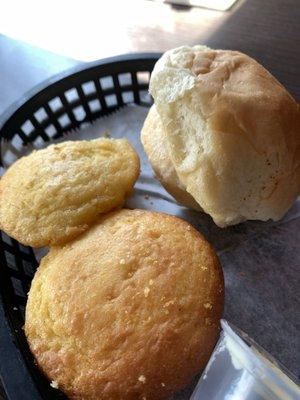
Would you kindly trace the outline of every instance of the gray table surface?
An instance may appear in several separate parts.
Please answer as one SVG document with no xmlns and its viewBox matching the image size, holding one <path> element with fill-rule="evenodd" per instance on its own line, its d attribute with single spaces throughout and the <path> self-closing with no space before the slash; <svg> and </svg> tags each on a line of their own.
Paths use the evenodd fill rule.
<svg viewBox="0 0 300 400">
<path fill-rule="evenodd" d="M 299 301 L 300 277 L 300 254 L 299 250 L 300 236 L 300 218 L 276 227 L 267 227 L 250 236 L 244 235 L 241 244 L 221 253 L 221 262 L 231 267 L 224 270 L 226 281 L 227 294 L 225 315 L 230 317 L 231 321 L 245 331 L 282 362 L 296 375 L 300 375 L 300 305 Z M 248 0 L 222 25 L 207 39 L 206 44 L 212 47 L 236 49 L 247 53 L 262 62 L 288 89 L 299 102 L 300 96 L 300 7 L 299 0 L 287 0 L 283 2 L 278 0 Z M 57 55 L 0 35 L 0 113 L 33 86 L 53 75 L 81 63 L 76 60 Z M 235 314 L 231 308 L 236 302 L 242 302 L 245 306 L 245 313 Z M 217 233 L 213 230 L 205 232 L 212 243 L 218 245 Z M 252 302 L 247 301 L 256 296 L 255 308 Z M 274 306 L 278 313 L 274 315 Z M 244 227 L 237 228 L 242 232 Z M 159 49 L 153 47 L 153 52 Z M 196 42 L 193 38 L 192 45 Z M 136 50 L 142 50 L 141 46 Z"/>
</svg>

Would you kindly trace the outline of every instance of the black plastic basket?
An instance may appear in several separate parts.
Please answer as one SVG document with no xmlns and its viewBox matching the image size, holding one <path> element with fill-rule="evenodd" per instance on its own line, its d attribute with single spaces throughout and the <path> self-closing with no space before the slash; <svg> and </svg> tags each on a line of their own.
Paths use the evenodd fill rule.
<svg viewBox="0 0 300 400">
<path fill-rule="evenodd" d="M 150 74 L 159 56 L 157 53 L 143 53 L 115 57 L 91 63 L 59 75 L 38 86 L 6 111 L 0 119 L 0 147 L 5 140 L 10 142 L 9 149 L 16 157 L 20 156 L 20 141 L 22 146 L 39 140 L 50 141 L 61 136 L 66 132 L 80 127 L 82 123 L 92 121 L 130 103 L 140 104 L 149 107 L 152 100 L 147 94 Z M 0 312 L 0 374 L 8 399 L 13 400 L 64 399 L 64 395 L 56 389 L 52 389 L 47 380 L 35 365 L 23 331 L 25 306 L 30 283 L 37 266 L 37 262 L 32 249 L 22 245 L 2 232 L 0 232 L 0 293 L 1 297 Z M 1 152 L 2 158 L 0 158 L 1 168 L 5 165 L 5 153 Z"/>
</svg>

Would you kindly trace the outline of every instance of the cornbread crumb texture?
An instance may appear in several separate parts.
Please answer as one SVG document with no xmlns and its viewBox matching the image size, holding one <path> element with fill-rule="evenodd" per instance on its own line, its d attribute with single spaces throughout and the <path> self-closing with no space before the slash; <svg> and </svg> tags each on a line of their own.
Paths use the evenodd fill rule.
<svg viewBox="0 0 300 400">
<path fill-rule="evenodd" d="M 222 227 L 249 219 L 266 220 L 270 219 L 278 220 L 285 214 L 300 192 L 300 106 L 277 80 L 260 64 L 248 56 L 236 51 L 204 49 L 198 46 L 190 47 L 184 46 L 165 53 L 157 63 L 151 76 L 150 89 L 165 132 L 170 155 L 179 179 L 204 211 L 212 216 L 216 224 Z"/>
<path fill-rule="evenodd" d="M 53 381 L 71 398 L 78 399 L 128 400 L 144 399 L 167 399 L 172 393 L 185 386 L 197 371 L 203 368 L 210 355 L 219 333 L 219 322 L 223 306 L 223 279 L 219 262 L 210 246 L 196 230 L 178 218 L 148 211 L 122 209 L 103 216 L 99 223 L 75 240 L 65 245 L 52 248 L 49 253 L 42 261 L 32 282 L 26 310 L 25 332 L 31 349 L 41 369 Z"/>
<path fill-rule="evenodd" d="M 150 109 L 143 126 L 141 133 L 141 140 L 145 151 L 148 157 L 150 163 L 158 179 L 168 192 L 177 200 L 179 204 L 198 210 L 202 209 L 201 208 L 189 193 L 186 191 L 185 186 L 179 179 L 172 161 L 169 154 L 168 144 L 160 118 L 159 114 L 157 112 L 155 105 L 153 105 Z"/>
<path fill-rule="evenodd" d="M 0 181 L 0 223 L 1 229 L 22 243 L 36 247 L 59 244 L 66 242 L 86 230 L 99 214 L 109 211 L 121 205 L 129 194 L 139 174 L 139 157 L 128 141 L 124 139 L 101 139 L 89 141 L 70 141 L 49 146 L 45 149 L 32 152 L 29 156 L 21 158 L 8 169 Z"/>
</svg>

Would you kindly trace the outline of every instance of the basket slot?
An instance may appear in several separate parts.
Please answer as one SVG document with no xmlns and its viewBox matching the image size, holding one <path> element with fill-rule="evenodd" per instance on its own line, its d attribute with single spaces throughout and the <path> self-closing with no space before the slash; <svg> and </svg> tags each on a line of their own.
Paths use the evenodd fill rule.
<svg viewBox="0 0 300 400">
<path fill-rule="evenodd" d="M 146 83 L 148 86 L 150 79 L 150 72 L 148 71 L 140 71 L 138 72 L 137 73 L 137 77 L 138 83 L 139 85 L 144 84 Z"/>
<path fill-rule="evenodd" d="M 118 102 L 117 98 L 115 94 L 111 94 L 109 95 L 105 95 L 105 97 L 106 103 L 110 110 L 111 109 L 114 107 L 118 107 Z"/>
<path fill-rule="evenodd" d="M 89 95 L 90 94 L 94 94 L 96 93 L 96 89 L 94 81 L 90 80 L 90 81 L 83 83 L 81 86 L 85 96 Z"/>
<path fill-rule="evenodd" d="M 123 99 L 124 103 L 129 104 L 129 103 L 133 103 L 134 102 L 134 98 L 133 91 L 129 90 L 131 91 L 123 91 L 122 94 Z"/>
<path fill-rule="evenodd" d="M 125 72 L 123 73 L 119 73 L 118 76 L 119 83 L 122 88 L 125 86 L 126 87 L 131 87 L 132 85 L 132 81 L 130 72 Z"/>
<path fill-rule="evenodd" d="M 46 112 L 45 107 L 40 107 L 39 109 L 34 112 L 33 113 L 37 120 L 40 124 L 49 118 L 48 114 Z"/>
<path fill-rule="evenodd" d="M 99 115 L 100 115 L 101 107 L 101 106 L 100 102 L 98 98 L 97 98 L 88 102 L 89 107 L 94 116 Z"/>
</svg>

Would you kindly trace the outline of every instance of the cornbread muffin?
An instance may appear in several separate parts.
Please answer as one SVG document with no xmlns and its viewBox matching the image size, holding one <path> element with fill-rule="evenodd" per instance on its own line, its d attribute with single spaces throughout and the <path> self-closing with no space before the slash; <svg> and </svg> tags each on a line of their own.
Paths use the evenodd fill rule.
<svg viewBox="0 0 300 400">
<path fill-rule="evenodd" d="M 157 63 L 151 76 L 150 91 L 154 99 L 168 143 L 169 154 L 180 181 L 206 213 L 210 214 L 218 226 L 222 227 L 235 224 L 245 220 L 280 220 L 291 206 L 300 193 L 300 106 L 280 83 L 260 64 L 248 56 L 237 51 L 204 49 L 200 46 L 190 47 L 186 46 L 171 50 L 165 53 Z"/>
<path fill-rule="evenodd" d="M 124 139 L 115 140 L 102 138 L 97 140 L 87 141 L 70 141 L 52 145 L 42 150 L 32 152 L 29 156 L 21 158 L 8 169 L 0 181 L 0 228 L 23 244 L 37 247 L 61 244 L 75 237 L 87 229 L 100 213 L 104 213 L 122 205 L 125 199 L 131 192 L 134 184 L 139 174 L 139 157 L 128 141 Z"/>
<path fill-rule="evenodd" d="M 147 211 L 122 209 L 101 217 L 99 223 L 72 242 L 51 249 L 49 253 L 42 261 L 32 282 L 26 310 L 25 332 L 32 352 L 39 366 L 49 378 L 72 399 L 107 400 L 151 400 L 166 399 L 174 392 L 186 385 L 193 376 L 205 366 L 218 337 L 220 319 L 223 307 L 223 280 L 221 268 L 214 251 L 201 235 L 187 222 L 169 215 Z"/>
<path fill-rule="evenodd" d="M 176 199 L 178 203 L 190 208 L 198 210 L 202 209 L 200 207 L 190 194 L 185 189 L 185 187 L 179 179 L 173 164 L 169 155 L 168 145 L 160 118 L 157 112 L 155 105 L 153 105 L 150 109 L 143 126 L 141 133 L 141 141 L 150 163 L 157 177 L 166 190 Z"/>
</svg>

